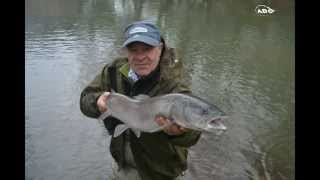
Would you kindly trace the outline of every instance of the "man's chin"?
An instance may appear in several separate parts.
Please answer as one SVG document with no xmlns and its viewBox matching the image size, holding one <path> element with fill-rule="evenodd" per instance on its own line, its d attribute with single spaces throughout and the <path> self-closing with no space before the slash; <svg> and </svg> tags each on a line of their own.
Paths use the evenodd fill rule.
<svg viewBox="0 0 320 180">
<path fill-rule="evenodd" d="M 138 70 L 136 73 L 141 77 L 142 77 L 146 76 L 150 74 L 150 71 L 146 70 Z"/>
</svg>

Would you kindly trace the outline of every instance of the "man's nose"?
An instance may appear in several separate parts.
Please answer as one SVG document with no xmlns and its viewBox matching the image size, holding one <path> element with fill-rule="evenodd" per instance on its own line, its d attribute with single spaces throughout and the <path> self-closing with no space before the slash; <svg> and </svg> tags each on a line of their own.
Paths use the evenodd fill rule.
<svg viewBox="0 0 320 180">
<path fill-rule="evenodd" d="M 143 60 L 146 56 L 147 55 L 143 52 L 138 52 L 135 57 L 136 57 L 137 60 Z"/>
</svg>

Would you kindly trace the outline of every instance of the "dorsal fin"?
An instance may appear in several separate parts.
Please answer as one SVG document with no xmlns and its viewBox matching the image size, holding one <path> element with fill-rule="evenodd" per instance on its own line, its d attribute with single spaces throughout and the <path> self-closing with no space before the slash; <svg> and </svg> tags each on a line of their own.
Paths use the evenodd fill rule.
<svg viewBox="0 0 320 180">
<path fill-rule="evenodd" d="M 116 92 L 113 88 L 109 89 L 111 90 L 111 93 L 116 93 Z"/>
<path fill-rule="evenodd" d="M 137 138 L 140 138 L 141 134 L 141 132 L 139 130 L 135 129 L 131 129 L 134 134 L 135 134 Z"/>
<path fill-rule="evenodd" d="M 138 95 L 133 97 L 134 99 L 139 100 L 144 100 L 150 98 L 150 96 L 144 94 L 140 94 Z"/>
</svg>

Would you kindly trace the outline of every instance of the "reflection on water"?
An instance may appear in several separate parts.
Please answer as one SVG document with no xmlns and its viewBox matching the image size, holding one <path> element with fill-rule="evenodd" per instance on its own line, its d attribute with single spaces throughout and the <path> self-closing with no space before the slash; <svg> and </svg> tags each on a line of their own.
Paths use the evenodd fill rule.
<svg viewBox="0 0 320 180">
<path fill-rule="evenodd" d="M 226 1 L 192 0 L 188 1 L 178 0 L 147 1 L 143 0 L 114 1 L 110 0 L 71 0 L 67 2 L 59 0 L 47 1 L 31 0 L 26 2 L 26 93 L 26 128 L 26 179 L 106 179 L 111 173 L 110 163 L 111 157 L 108 150 L 109 138 L 101 123 L 82 115 L 79 110 L 79 96 L 81 91 L 100 69 L 105 64 L 111 61 L 117 54 L 123 40 L 122 34 L 124 26 L 135 20 L 148 18 L 154 21 L 160 28 L 169 45 L 178 48 L 181 57 L 184 61 L 191 78 L 192 88 L 195 94 L 207 99 L 223 109 L 231 118 L 226 122 L 229 129 L 225 134 L 218 136 L 204 134 L 197 145 L 191 148 L 190 153 L 189 170 L 186 175 L 186 179 L 282 179 L 294 179 L 294 78 L 294 4 L 290 1 L 272 1 L 269 5 L 277 12 L 269 16 L 257 16 L 254 11 L 255 7 L 264 2 L 256 1 Z"/>
</svg>

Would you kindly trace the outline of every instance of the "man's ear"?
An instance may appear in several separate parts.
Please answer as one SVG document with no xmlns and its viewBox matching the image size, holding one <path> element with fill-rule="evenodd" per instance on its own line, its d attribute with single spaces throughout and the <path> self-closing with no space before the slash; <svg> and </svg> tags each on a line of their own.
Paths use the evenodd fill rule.
<svg viewBox="0 0 320 180">
<path fill-rule="evenodd" d="M 120 48 L 118 53 L 123 56 L 127 56 L 128 55 L 128 51 L 127 47 L 124 47 Z"/>
</svg>

